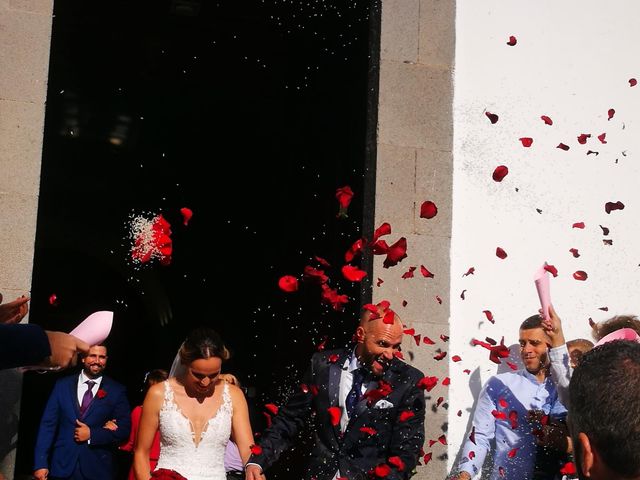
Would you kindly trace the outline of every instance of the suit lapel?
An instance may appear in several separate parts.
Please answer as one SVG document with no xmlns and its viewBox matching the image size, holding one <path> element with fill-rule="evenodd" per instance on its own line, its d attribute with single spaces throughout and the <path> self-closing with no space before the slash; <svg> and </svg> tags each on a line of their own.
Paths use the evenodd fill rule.
<svg viewBox="0 0 640 480">
<path fill-rule="evenodd" d="M 346 350 L 341 352 L 337 360 L 329 365 L 328 392 L 328 407 L 339 406 L 339 401 L 340 383 L 344 365 L 349 357 L 351 350 Z M 340 423 L 332 427 L 337 440 L 340 441 L 341 437 L 342 437 Z"/>
<path fill-rule="evenodd" d="M 80 418 L 80 405 L 78 399 L 78 384 L 80 380 L 80 376 L 76 374 L 74 381 L 69 381 L 69 393 L 76 417 L 76 418 Z"/>
</svg>

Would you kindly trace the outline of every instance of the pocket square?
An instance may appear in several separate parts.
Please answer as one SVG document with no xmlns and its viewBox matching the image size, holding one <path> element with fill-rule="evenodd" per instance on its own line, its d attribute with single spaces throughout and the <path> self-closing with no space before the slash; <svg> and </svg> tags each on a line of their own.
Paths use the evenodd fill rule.
<svg viewBox="0 0 640 480">
<path fill-rule="evenodd" d="M 374 403 L 374 408 L 379 409 L 383 409 L 392 408 L 394 407 L 393 403 L 383 399 L 380 399 L 375 405 Z"/>
</svg>

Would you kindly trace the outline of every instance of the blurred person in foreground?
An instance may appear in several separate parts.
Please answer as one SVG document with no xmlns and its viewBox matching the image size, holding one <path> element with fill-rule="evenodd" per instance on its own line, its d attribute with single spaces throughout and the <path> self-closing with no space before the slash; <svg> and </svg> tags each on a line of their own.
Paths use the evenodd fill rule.
<svg viewBox="0 0 640 480">
<path fill-rule="evenodd" d="M 604 480 L 640 480 L 640 343 L 627 340 L 614 340 L 597 346 L 585 355 L 570 380 L 569 427 L 573 441 L 574 455 L 577 472 L 580 479 Z"/>
</svg>

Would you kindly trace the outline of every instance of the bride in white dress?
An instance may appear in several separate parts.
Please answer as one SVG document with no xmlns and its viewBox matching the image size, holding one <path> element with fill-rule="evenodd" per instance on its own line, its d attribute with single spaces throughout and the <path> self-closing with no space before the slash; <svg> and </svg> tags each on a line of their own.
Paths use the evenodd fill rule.
<svg viewBox="0 0 640 480">
<path fill-rule="evenodd" d="M 174 470 L 188 480 L 225 480 L 224 456 L 227 443 L 231 437 L 237 445 L 244 464 L 248 460 L 253 439 L 246 400 L 241 389 L 219 378 L 222 363 L 229 355 L 217 333 L 209 328 L 200 328 L 191 332 L 180 348 L 169 379 L 150 388 L 145 398 L 134 455 L 134 470 L 136 480 L 149 480 L 151 476 L 149 465 L 149 452 L 155 433 L 159 428 L 161 446 L 157 469 Z"/>
</svg>

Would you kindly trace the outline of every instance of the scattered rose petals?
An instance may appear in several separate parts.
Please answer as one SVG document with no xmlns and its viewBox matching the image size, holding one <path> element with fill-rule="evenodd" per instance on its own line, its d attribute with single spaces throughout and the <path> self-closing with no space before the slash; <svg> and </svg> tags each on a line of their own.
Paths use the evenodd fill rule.
<svg viewBox="0 0 640 480">
<path fill-rule="evenodd" d="M 414 340 L 416 344 L 416 346 L 419 346 L 420 344 L 421 334 L 416 334 L 418 335 L 413 335 Z"/>
<path fill-rule="evenodd" d="M 423 343 L 429 345 L 433 345 L 436 343 L 427 336 L 424 336 L 423 339 Z"/>
<path fill-rule="evenodd" d="M 499 116 L 496 114 L 491 113 L 487 111 L 485 114 L 488 118 L 490 120 L 491 124 L 495 124 L 499 119 Z"/>
<path fill-rule="evenodd" d="M 544 270 L 552 274 L 554 278 L 558 276 L 558 272 L 556 267 L 554 265 L 550 265 L 545 263 L 544 268 Z"/>
<path fill-rule="evenodd" d="M 476 445 L 475 434 L 475 426 L 472 426 L 472 429 L 468 438 L 474 445 Z"/>
<path fill-rule="evenodd" d="M 449 386 L 451 382 L 450 377 L 446 377 L 442 380 L 441 384 L 444 386 Z"/>
<path fill-rule="evenodd" d="M 507 454 L 509 458 L 514 458 L 516 456 L 518 449 L 517 447 L 512 449 Z"/>
<path fill-rule="evenodd" d="M 347 252 L 345 252 L 345 262 L 348 263 L 352 261 L 362 250 L 366 242 L 366 241 L 362 239 L 357 239 L 351 246 Z M 325 266 L 329 266 L 328 264 Z"/>
<path fill-rule="evenodd" d="M 515 430 L 518 426 L 518 415 L 517 411 L 513 410 L 509 412 L 509 419 L 511 423 L 511 428 Z"/>
<path fill-rule="evenodd" d="M 571 148 L 567 145 L 563 143 L 559 143 L 556 148 L 563 149 L 561 150 L 567 151 Z"/>
<path fill-rule="evenodd" d="M 528 148 L 529 147 L 532 145 L 533 141 L 533 139 L 529 137 L 521 137 L 519 139 L 523 146 Z"/>
<path fill-rule="evenodd" d="M 608 307 L 599 307 L 598 309 L 602 311 L 608 312 L 609 308 L 608 310 Z"/>
<path fill-rule="evenodd" d="M 442 304 L 442 300 L 440 296 L 438 295 L 435 296 L 436 301 L 440 304 Z"/>
<path fill-rule="evenodd" d="M 460 362 L 462 360 L 460 356 L 459 355 L 455 355 L 451 357 L 452 362 Z"/>
<path fill-rule="evenodd" d="M 584 229 L 585 227 L 585 223 L 583 222 L 577 222 L 572 225 L 572 228 Z"/>
<path fill-rule="evenodd" d="M 377 287 L 381 287 L 379 286 L 385 281 L 380 278 L 378 278 L 376 284 Z"/>
<path fill-rule="evenodd" d="M 363 278 L 367 276 L 367 272 L 363 271 L 356 267 L 349 265 L 344 265 L 341 270 L 344 277 L 346 279 L 353 282 L 360 282 Z"/>
<path fill-rule="evenodd" d="M 590 155 L 593 154 L 597 156 L 599 155 L 599 152 L 597 151 L 588 150 L 586 154 L 586 155 Z"/>
<path fill-rule="evenodd" d="M 415 330 L 414 328 L 410 328 L 408 329 L 404 329 L 403 332 L 404 334 L 411 335 L 415 335 Z"/>
<path fill-rule="evenodd" d="M 577 137 L 578 144 L 586 144 L 587 140 L 587 139 L 591 137 L 591 134 L 583 134 L 585 133 L 581 134 Z"/>
<path fill-rule="evenodd" d="M 472 339 L 472 345 L 476 346 L 477 345 L 481 346 L 489 350 L 490 354 L 489 357 L 491 361 L 499 365 L 501 362 L 500 358 L 507 358 L 509 355 L 509 348 L 504 345 L 504 338 L 503 336 L 499 345 L 492 345 L 486 342 L 483 342 L 476 339 Z"/>
<path fill-rule="evenodd" d="M 423 218 L 430 219 L 436 216 L 438 212 L 437 206 L 431 201 L 426 201 L 422 203 L 420 211 L 420 217 Z"/>
<path fill-rule="evenodd" d="M 509 367 L 513 370 L 518 370 L 518 366 L 515 364 L 511 362 L 506 362 Z"/>
<path fill-rule="evenodd" d="M 447 445 L 446 438 L 447 437 L 443 434 L 437 439 L 439 443 L 441 443 L 443 445 Z"/>
<path fill-rule="evenodd" d="M 615 113 L 615 109 L 611 108 L 612 109 L 609 109 L 607 113 L 608 113 L 608 120 L 610 120 L 614 117 Z"/>
<path fill-rule="evenodd" d="M 505 43 L 510 46 L 515 46 L 517 44 L 517 40 L 515 36 L 510 36 L 508 42 Z"/>
<path fill-rule="evenodd" d="M 501 165 L 497 167 L 496 167 L 492 175 L 493 180 L 497 182 L 501 182 L 507 175 L 508 173 L 508 169 L 505 165 Z"/>
<path fill-rule="evenodd" d="M 371 427 L 366 427 L 366 426 L 364 427 L 360 427 L 360 431 L 369 435 L 375 435 L 377 432 L 377 430 Z"/>
<path fill-rule="evenodd" d="M 507 417 L 505 413 L 497 410 L 493 410 L 491 413 L 497 421 L 498 420 L 506 420 Z"/>
<path fill-rule="evenodd" d="M 328 282 L 328 277 L 323 270 L 306 265 L 303 270 L 303 280 L 306 282 L 320 285 Z"/>
<path fill-rule="evenodd" d="M 161 265 L 166 266 L 171 263 L 172 247 L 171 231 L 169 222 L 160 214 L 149 220 L 143 216 L 139 216 L 132 218 L 131 225 L 131 236 L 133 243 L 131 252 L 132 260 L 139 263 L 146 263 L 154 259 L 158 259 Z"/>
<path fill-rule="evenodd" d="M 616 201 L 618 202 L 607 202 L 605 205 L 605 211 L 608 215 L 612 211 L 617 210 L 621 210 L 625 208 L 625 205 L 620 201 Z"/>
<path fill-rule="evenodd" d="M 392 325 L 394 324 L 396 315 L 394 311 L 392 310 L 388 310 L 385 314 L 383 318 L 383 323 L 387 324 Z"/>
<path fill-rule="evenodd" d="M 610 229 L 601 225 L 599 225 L 602 230 L 604 236 L 608 236 L 610 232 Z"/>
<path fill-rule="evenodd" d="M 611 246 L 613 244 L 613 240 L 607 239 L 603 239 L 603 244 L 606 246 Z"/>
<path fill-rule="evenodd" d="M 507 254 L 501 247 L 497 247 L 496 250 L 496 256 L 501 259 L 506 259 L 508 255 Z"/>
<path fill-rule="evenodd" d="M 265 407 L 271 414 L 276 415 L 277 415 L 279 410 L 278 406 L 272 403 L 267 403 L 269 404 L 265 404 Z"/>
<path fill-rule="evenodd" d="M 449 336 L 442 334 L 441 333 L 440 338 L 443 342 L 447 342 L 449 340 Z"/>
<path fill-rule="evenodd" d="M 467 272 L 462 275 L 463 277 L 474 274 L 475 270 L 475 268 L 474 267 L 470 267 L 467 271 Z"/>
<path fill-rule="evenodd" d="M 580 257 L 580 255 L 578 249 L 574 248 L 569 249 L 569 250 L 571 254 L 572 252 L 573 257 L 576 258 Z"/>
<path fill-rule="evenodd" d="M 56 294 L 54 293 L 50 295 L 48 300 L 49 304 L 53 306 L 57 306 L 58 302 L 58 299 Z"/>
<path fill-rule="evenodd" d="M 424 465 L 426 465 L 431 461 L 432 457 L 432 452 L 428 452 L 430 453 L 425 454 L 423 458 Z"/>
<path fill-rule="evenodd" d="M 547 125 L 553 125 L 553 122 L 551 118 L 545 115 L 544 115 L 540 117 L 544 122 Z"/>
<path fill-rule="evenodd" d="M 603 133 L 597 136 L 597 137 L 599 141 L 603 144 L 606 144 L 607 142 L 605 138 L 606 138 L 606 133 Z"/>
<path fill-rule="evenodd" d="M 459 411 L 455 414 L 459 417 L 463 416 L 462 415 L 462 410 L 457 410 Z"/>
<path fill-rule="evenodd" d="M 492 312 L 488 310 L 483 310 L 483 312 L 485 315 L 488 321 L 495 324 L 495 321 Z"/>
<path fill-rule="evenodd" d="M 628 82 L 629 82 L 630 87 L 633 87 L 637 85 L 637 80 L 634 78 L 630 78 Z"/>
<path fill-rule="evenodd" d="M 579 270 L 579 271 L 574 272 L 573 277 L 575 279 L 581 281 L 585 281 L 588 277 L 587 273 L 583 271 Z"/>
<path fill-rule="evenodd" d="M 331 422 L 332 425 L 335 426 L 339 425 L 342 413 L 342 411 L 340 407 L 334 406 L 333 407 L 329 407 L 328 410 L 330 416 Z"/>
<path fill-rule="evenodd" d="M 331 266 L 329 262 L 323 258 L 318 256 L 314 256 L 314 258 L 318 263 L 327 268 L 330 268 Z"/>
<path fill-rule="evenodd" d="M 374 232 L 372 243 L 376 242 L 380 236 L 391 234 L 391 227 L 389 223 L 385 222 L 379 226 Z"/>
<path fill-rule="evenodd" d="M 474 451 L 470 451 L 468 454 L 469 459 L 472 460 L 475 458 L 475 454 Z"/>
<path fill-rule="evenodd" d="M 463 300 L 465 300 L 465 293 L 467 290 L 465 289 L 461 292 L 460 297 Z"/>
<path fill-rule="evenodd" d="M 424 265 L 421 265 L 420 268 L 421 274 L 426 278 L 434 278 L 434 274 L 429 271 Z"/>
<path fill-rule="evenodd" d="M 289 275 L 285 275 L 280 278 L 278 282 L 278 285 L 281 290 L 285 292 L 290 293 L 294 292 L 298 290 L 298 282 L 297 278 Z"/>
<path fill-rule="evenodd" d="M 186 207 L 180 208 L 180 212 L 183 218 L 183 226 L 187 226 L 193 214 L 192 210 Z"/>
<path fill-rule="evenodd" d="M 402 303 L 402 307 L 406 307 L 408 303 L 406 300 L 403 300 Z"/>
<path fill-rule="evenodd" d="M 339 358 L 339 355 L 335 354 L 333 354 L 328 357 L 329 364 L 330 363 L 336 363 Z"/>
<path fill-rule="evenodd" d="M 344 308 L 344 306 L 349 300 L 347 295 L 341 295 L 337 293 L 337 290 L 331 288 L 326 284 L 321 284 L 321 299 L 322 303 L 331 305 L 335 311 L 342 311 Z"/>
<path fill-rule="evenodd" d="M 498 402 L 500 407 L 502 408 L 506 408 L 508 407 L 508 403 L 505 399 L 501 397 Z"/>
</svg>

